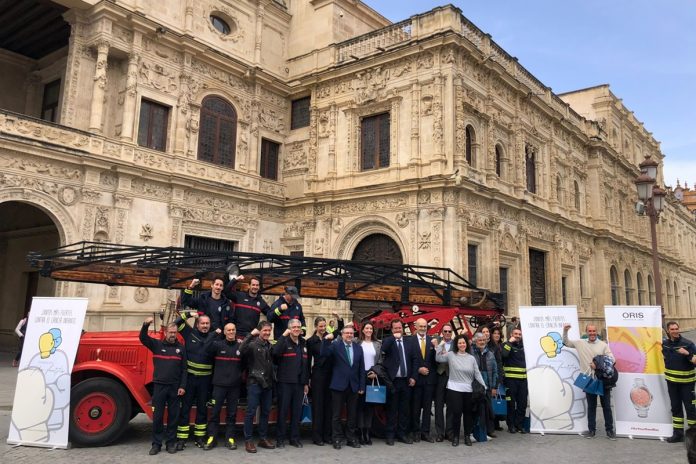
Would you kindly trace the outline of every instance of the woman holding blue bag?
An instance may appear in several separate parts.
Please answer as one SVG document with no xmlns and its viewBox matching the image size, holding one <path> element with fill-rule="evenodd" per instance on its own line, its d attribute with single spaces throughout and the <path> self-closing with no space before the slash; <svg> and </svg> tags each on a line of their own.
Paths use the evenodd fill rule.
<svg viewBox="0 0 696 464">
<path fill-rule="evenodd" d="M 374 365 L 380 362 L 382 342 L 374 337 L 375 335 L 374 325 L 367 321 L 363 326 L 360 335 L 360 339 L 358 343 L 363 349 L 365 369 L 367 374 L 368 384 L 374 381 L 377 377 L 375 373 L 370 371 Z M 358 409 L 358 417 L 359 439 L 360 444 L 368 445 L 372 445 L 371 434 L 371 430 L 374 412 L 374 404 L 365 401 L 366 396 L 364 395 L 359 398 Z"/>
</svg>

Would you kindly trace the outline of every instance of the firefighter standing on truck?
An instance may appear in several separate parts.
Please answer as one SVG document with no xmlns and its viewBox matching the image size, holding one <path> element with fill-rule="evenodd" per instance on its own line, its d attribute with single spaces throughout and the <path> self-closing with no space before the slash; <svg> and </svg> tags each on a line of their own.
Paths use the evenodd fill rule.
<svg viewBox="0 0 696 464">
<path fill-rule="evenodd" d="M 528 391 L 526 367 L 526 363 L 522 338 L 522 331 L 518 328 L 514 328 L 508 341 L 504 343 L 502 348 L 503 368 L 507 393 L 506 398 L 508 402 L 507 425 L 510 433 L 527 433 L 524 426 L 528 396 Z"/>
<path fill-rule="evenodd" d="M 155 456 L 161 449 L 163 440 L 166 444 L 166 448 L 169 453 L 176 453 L 175 433 L 180 407 L 180 397 L 185 394 L 187 379 L 186 363 L 187 359 L 185 347 L 177 341 L 177 328 L 175 324 L 167 325 L 164 340 L 155 339 L 149 336 L 148 329 L 154 318 L 150 317 L 143 322 L 139 336 L 140 342 L 153 353 L 153 380 L 154 388 L 151 402 L 153 413 L 153 435 L 152 447 L 148 453 Z M 163 423 L 165 406 L 168 410 L 168 422 L 166 432 Z"/>
<path fill-rule="evenodd" d="M 257 327 L 260 321 L 260 315 L 268 316 L 269 306 L 259 293 L 260 287 L 260 280 L 254 276 L 249 279 L 248 292 L 236 291 L 236 283 L 245 279 L 244 275 L 239 275 L 235 280 L 231 280 L 225 289 L 224 294 L 233 304 L 233 310 L 230 322 L 234 323 L 236 327 L 237 339 L 242 340 L 248 335 Z"/>
<path fill-rule="evenodd" d="M 693 342 L 681 336 L 678 322 L 670 321 L 666 327 L 668 338 L 664 340 L 662 348 L 665 366 L 665 374 L 671 406 L 673 427 L 673 435 L 665 441 L 672 443 L 684 441 L 685 424 L 684 419 L 684 407 L 686 410 L 686 418 L 689 428 L 696 426 L 696 409 L 694 405 L 694 388 L 696 381 L 696 371 L 693 364 L 696 354 L 696 347 Z"/>
<path fill-rule="evenodd" d="M 195 403 L 197 409 L 194 427 L 194 441 L 197 447 L 203 448 L 205 439 L 207 424 L 207 404 L 211 382 L 213 365 L 213 358 L 208 352 L 208 346 L 217 338 L 210 334 L 211 320 L 207 315 L 200 315 L 196 312 L 192 313 L 193 317 L 197 318 L 194 328 L 190 327 L 186 321 L 186 311 L 175 322 L 184 339 L 187 353 L 188 388 L 184 397 L 177 432 L 177 451 L 183 450 L 190 431 L 189 417 L 191 408 Z"/>
<path fill-rule="evenodd" d="M 231 304 L 227 297 L 223 294 L 224 284 L 224 279 L 221 277 L 214 277 L 210 291 L 203 292 L 198 296 L 194 296 L 193 291 L 200 283 L 199 279 L 192 279 L 187 289 L 183 290 L 181 297 L 181 303 L 182 307 L 189 307 L 198 310 L 199 315 L 205 314 L 211 319 L 211 330 L 215 331 L 218 329 L 222 330 L 224 326 L 227 322 L 231 322 L 232 311 Z"/>
<path fill-rule="evenodd" d="M 291 319 L 299 319 L 301 323 L 301 328 L 305 331 L 306 325 L 301 304 L 298 301 L 299 296 L 297 287 L 289 286 L 284 289 L 283 294 L 272 304 L 270 309 L 267 314 L 268 321 L 274 324 L 274 339 L 278 341 L 288 327 L 288 324 Z"/>
</svg>

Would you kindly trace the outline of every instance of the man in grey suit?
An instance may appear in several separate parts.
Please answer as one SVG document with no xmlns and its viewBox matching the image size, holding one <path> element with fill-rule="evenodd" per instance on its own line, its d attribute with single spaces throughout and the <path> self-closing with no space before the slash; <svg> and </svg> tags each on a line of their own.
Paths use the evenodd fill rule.
<svg viewBox="0 0 696 464">
<path fill-rule="evenodd" d="M 445 361 L 445 363 L 438 363 L 437 368 L 437 382 L 435 390 L 435 416 L 436 442 L 443 442 L 445 437 L 450 438 L 452 425 L 449 408 L 445 416 L 445 409 L 446 387 L 449 378 L 448 365 Z M 449 324 L 444 324 L 441 330 L 440 340 L 445 342 L 446 351 L 450 351 L 453 338 L 453 327 Z"/>
<path fill-rule="evenodd" d="M 333 445 L 336 450 L 341 449 L 344 442 L 349 446 L 355 448 L 362 447 L 356 439 L 357 413 L 358 396 L 364 394 L 366 381 L 366 377 L 362 347 L 353 341 L 354 335 L 354 330 L 352 326 L 342 328 L 341 338 L 332 342 L 333 334 L 327 334 L 322 343 L 321 356 L 330 358 L 330 363 L 333 367 L 331 381 L 329 386 L 332 398 L 332 433 Z M 341 420 L 341 412 L 344 405 L 346 406 L 347 416 L 347 423 L 346 432 L 344 435 Z"/>
</svg>

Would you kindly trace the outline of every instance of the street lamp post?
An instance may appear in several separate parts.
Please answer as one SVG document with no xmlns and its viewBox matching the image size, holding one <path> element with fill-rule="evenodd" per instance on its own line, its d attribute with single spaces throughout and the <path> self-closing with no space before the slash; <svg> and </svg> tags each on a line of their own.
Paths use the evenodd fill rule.
<svg viewBox="0 0 696 464">
<path fill-rule="evenodd" d="M 644 207 L 644 212 L 650 219 L 654 284 L 656 296 L 656 304 L 661 307 L 664 315 L 664 310 L 662 302 L 662 281 L 660 272 L 658 246 L 656 226 L 659 221 L 659 217 L 664 207 L 665 191 L 656 185 L 658 163 L 648 155 L 639 165 L 641 173 L 634 181 L 636 185 L 638 193 L 638 197 Z"/>
</svg>

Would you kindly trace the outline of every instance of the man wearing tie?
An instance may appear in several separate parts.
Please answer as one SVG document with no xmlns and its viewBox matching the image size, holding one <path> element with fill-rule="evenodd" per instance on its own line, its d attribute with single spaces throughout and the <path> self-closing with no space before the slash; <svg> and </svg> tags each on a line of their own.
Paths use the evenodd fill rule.
<svg viewBox="0 0 696 464">
<path fill-rule="evenodd" d="M 435 441 L 430 435 L 431 411 L 434 391 L 437 381 L 437 363 L 435 359 L 436 351 L 432 341 L 438 342 L 426 334 L 428 326 L 426 319 L 420 318 L 415 321 L 416 334 L 410 338 L 415 345 L 416 354 L 413 375 L 416 381 L 413 391 L 413 396 L 411 420 L 411 430 L 414 443 L 423 440 L 431 443 Z"/>
<path fill-rule="evenodd" d="M 330 359 L 330 363 L 333 367 L 330 386 L 332 401 L 332 436 L 334 449 L 341 449 L 345 439 L 348 446 L 355 448 L 362 447 L 356 439 L 357 414 L 358 396 L 364 394 L 366 379 L 362 347 L 353 342 L 354 330 L 351 325 L 342 329 L 340 338 L 332 342 L 333 334 L 327 334 L 322 342 L 321 356 Z M 347 426 L 344 435 L 341 422 L 341 411 L 345 404 L 347 415 Z"/>
<path fill-rule="evenodd" d="M 445 408 L 446 388 L 449 376 L 448 363 L 437 363 L 437 383 L 435 389 L 435 412 L 436 442 L 443 442 L 445 437 L 451 438 L 452 429 L 451 412 L 449 407 L 445 415 Z M 441 330 L 441 340 L 445 346 L 445 351 L 449 352 L 452 348 L 453 332 L 453 327 L 449 324 L 444 324 Z"/>
<path fill-rule="evenodd" d="M 394 391 L 389 394 L 387 401 L 386 445 L 393 446 L 395 436 L 401 443 L 412 444 L 412 440 L 408 435 L 410 419 L 410 408 L 412 387 L 416 384 L 414 376 L 414 358 L 417 353 L 414 348 L 416 345 L 407 341 L 403 336 L 403 324 L 401 320 L 396 319 L 391 321 L 391 330 L 392 336 L 386 337 L 383 341 L 382 347 L 383 363 L 394 386 Z"/>
</svg>

